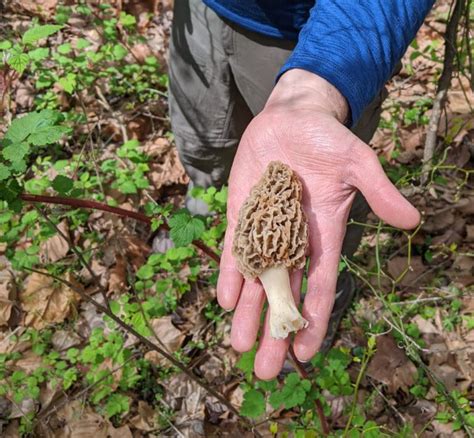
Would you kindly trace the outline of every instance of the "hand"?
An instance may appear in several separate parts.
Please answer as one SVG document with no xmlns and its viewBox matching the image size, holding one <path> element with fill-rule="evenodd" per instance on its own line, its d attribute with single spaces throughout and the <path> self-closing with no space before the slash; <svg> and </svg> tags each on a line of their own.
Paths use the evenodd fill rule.
<svg viewBox="0 0 474 438">
<path fill-rule="evenodd" d="M 340 254 L 350 208 L 357 190 L 362 192 L 375 214 L 392 226 L 408 229 L 415 227 L 420 221 L 419 213 L 398 191 L 385 174 L 375 153 L 343 125 L 348 109 L 345 99 L 333 86 L 323 79 L 307 71 L 295 69 L 287 72 L 281 77 L 263 110 L 248 126 L 239 145 L 229 180 L 228 221 L 217 289 L 218 300 L 223 309 L 235 309 L 230 340 L 234 349 L 241 352 L 249 351 L 256 341 L 265 294 L 259 281 L 244 280 L 238 271 L 231 252 L 233 237 L 239 210 L 251 189 L 259 180 L 270 161 L 279 160 L 289 165 L 299 176 L 303 185 L 303 207 L 308 218 L 310 239 L 309 248 L 310 262 L 307 293 L 302 313 L 310 325 L 295 336 L 294 351 L 299 361 L 309 361 L 323 342 L 334 301 Z M 291 339 L 279 340 L 271 339 L 266 319 L 255 362 L 255 373 L 259 378 L 270 379 L 276 376 L 282 368 Z M 303 272 L 299 271 L 292 273 L 292 290 L 298 304 Z"/>
</svg>

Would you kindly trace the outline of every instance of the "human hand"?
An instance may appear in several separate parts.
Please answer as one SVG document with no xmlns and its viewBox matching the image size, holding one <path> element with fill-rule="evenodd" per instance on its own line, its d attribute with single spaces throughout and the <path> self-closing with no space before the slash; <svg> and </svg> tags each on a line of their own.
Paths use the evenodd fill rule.
<svg viewBox="0 0 474 438">
<path fill-rule="evenodd" d="M 280 79 L 262 112 L 254 118 L 246 130 L 239 145 L 230 175 L 227 217 L 228 221 L 217 289 L 218 300 L 223 309 L 235 309 L 230 340 L 234 349 L 241 352 L 249 351 L 256 342 L 265 295 L 259 280 L 244 280 L 231 253 L 232 243 L 239 210 L 252 188 L 261 177 L 270 161 L 278 160 L 289 165 L 298 175 L 303 185 L 303 206 L 309 222 L 309 253 L 310 261 L 307 292 L 302 313 L 310 325 L 296 334 L 293 349 L 299 361 L 308 361 L 317 352 L 325 336 L 334 301 L 340 254 L 350 208 L 357 190 L 361 191 L 375 214 L 390 225 L 406 229 L 414 228 L 420 221 L 419 213 L 398 191 L 385 174 L 375 153 L 343 125 L 348 109 L 345 99 L 333 86 L 323 79 L 307 71 L 294 69 L 285 73 Z M 282 368 L 291 339 L 277 340 L 270 337 L 267 314 L 255 361 L 255 373 L 259 378 L 270 379 L 276 376 Z M 303 274 L 302 270 L 291 273 L 292 290 L 298 304 Z"/>
</svg>

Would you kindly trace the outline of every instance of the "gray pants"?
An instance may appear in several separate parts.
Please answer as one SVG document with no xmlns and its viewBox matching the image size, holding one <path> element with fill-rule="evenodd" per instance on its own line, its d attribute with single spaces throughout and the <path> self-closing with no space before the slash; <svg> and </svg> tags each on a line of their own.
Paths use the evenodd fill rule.
<svg viewBox="0 0 474 438">
<path fill-rule="evenodd" d="M 180 158 L 193 184 L 200 187 L 221 186 L 227 182 L 234 156 L 242 134 L 253 117 L 262 110 L 274 86 L 275 77 L 295 46 L 295 41 L 287 41 L 269 37 L 246 30 L 220 17 L 200 0 L 175 0 L 174 19 L 170 44 L 169 69 L 169 101 L 171 122 Z M 380 120 L 381 104 L 386 94 L 385 89 L 365 111 L 353 132 L 365 142 L 370 142 Z M 350 226 L 347 230 L 342 252 L 350 257 L 358 247 L 362 233 L 362 227 Z M 364 198 L 359 194 L 354 201 L 350 217 L 357 221 L 364 221 L 369 210 Z"/>
</svg>

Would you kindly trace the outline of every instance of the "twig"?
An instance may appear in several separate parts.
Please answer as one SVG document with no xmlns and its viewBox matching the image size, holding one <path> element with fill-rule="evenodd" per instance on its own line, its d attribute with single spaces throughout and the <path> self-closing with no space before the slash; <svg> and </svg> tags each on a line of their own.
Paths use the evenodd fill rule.
<svg viewBox="0 0 474 438">
<path fill-rule="evenodd" d="M 301 364 L 298 360 L 295 354 L 292 346 L 290 345 L 289 349 L 289 353 L 291 361 L 294 365 L 295 369 L 301 378 L 309 380 L 310 378 L 308 373 Z M 322 405 L 319 399 L 315 400 L 316 409 L 322 428 L 323 436 L 328 436 L 330 431 L 329 428 L 326 417 L 325 417 Z"/>
<path fill-rule="evenodd" d="M 164 357 L 200 386 L 224 405 L 235 415 L 243 421 L 247 426 L 251 428 L 256 436 L 262 436 L 254 428 L 253 424 L 239 413 L 235 407 L 222 395 L 216 391 L 188 370 L 186 366 L 181 363 L 177 359 L 157 345 L 139 333 L 131 326 L 119 318 L 109 309 L 98 302 L 81 289 L 70 282 L 60 277 L 50 273 L 30 268 L 25 269 L 54 279 L 62 283 L 80 295 L 82 299 L 92 304 L 100 311 L 106 315 L 126 331 L 136 337 L 144 345 L 150 349 L 157 352 Z"/>
<path fill-rule="evenodd" d="M 109 307 L 109 302 L 107 292 L 104 287 L 100 284 L 100 280 L 92 269 L 89 263 L 85 259 L 83 255 L 76 247 L 69 237 L 55 224 L 41 208 L 36 205 L 33 205 L 36 209 L 43 217 L 55 230 L 69 245 L 71 249 L 78 258 L 80 262 L 83 266 L 88 272 L 91 277 L 97 285 L 107 307 Z"/>
<path fill-rule="evenodd" d="M 459 21 L 465 8 L 465 0 L 456 0 L 453 12 L 447 24 L 445 35 L 445 53 L 443 65 L 443 70 L 439 80 L 435 99 L 434 100 L 425 142 L 423 158 L 423 164 L 421 180 L 422 185 L 426 184 L 431 167 L 436 145 L 437 133 L 441 116 L 447 96 L 447 92 L 450 86 L 453 72 L 453 63 L 456 56 L 456 39 Z"/>
<path fill-rule="evenodd" d="M 31 203 L 42 203 L 62 205 L 66 205 L 77 208 L 82 208 L 99 210 L 104 211 L 124 217 L 132 218 L 148 225 L 151 225 L 152 219 L 144 214 L 137 212 L 107 205 L 96 201 L 62 197 L 39 195 L 25 194 L 21 194 L 20 197 L 23 201 Z M 220 262 L 220 256 L 202 242 L 196 240 L 191 243 L 198 248 L 212 259 L 218 263 Z M 170 230 L 167 224 L 163 223 L 159 227 L 163 229 Z"/>
</svg>

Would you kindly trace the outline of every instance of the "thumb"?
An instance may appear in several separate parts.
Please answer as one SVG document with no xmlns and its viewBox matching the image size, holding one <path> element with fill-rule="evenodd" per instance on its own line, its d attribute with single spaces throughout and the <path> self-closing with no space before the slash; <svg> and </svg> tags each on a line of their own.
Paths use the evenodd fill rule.
<svg viewBox="0 0 474 438">
<path fill-rule="evenodd" d="M 361 191 L 372 210 L 380 219 L 392 226 L 404 229 L 413 229 L 420 223 L 420 214 L 416 208 L 407 200 L 403 196 L 387 177 L 379 161 L 377 156 L 371 148 L 364 143 L 358 140 L 359 153 L 356 155 L 357 159 L 353 162 L 352 175 L 354 179 L 353 184 Z"/>
</svg>

